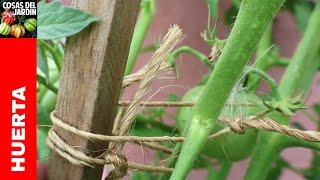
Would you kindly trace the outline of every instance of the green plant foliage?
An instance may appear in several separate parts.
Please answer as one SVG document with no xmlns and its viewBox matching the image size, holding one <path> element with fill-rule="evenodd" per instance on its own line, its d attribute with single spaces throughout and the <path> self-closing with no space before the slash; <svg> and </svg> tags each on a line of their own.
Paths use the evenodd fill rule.
<svg viewBox="0 0 320 180">
<path fill-rule="evenodd" d="M 203 92 L 200 97 L 194 108 L 192 120 L 174 171 L 170 179 L 185 179 L 191 169 L 191 165 L 204 147 L 209 134 L 215 125 L 220 113 L 234 86 L 237 82 L 250 57 L 251 57 L 264 31 L 271 23 L 273 19 L 284 2 L 284 0 L 279 1 L 279 0 L 272 1 L 266 0 L 243 0 L 235 23 L 225 46 Z"/>
<path fill-rule="evenodd" d="M 45 53 L 44 47 L 42 46 L 38 43 L 37 46 L 37 66 L 45 75 L 48 80 L 49 78 L 49 71 L 47 55 Z"/>
<path fill-rule="evenodd" d="M 97 17 L 85 12 L 78 9 L 63 6 L 57 1 L 52 2 L 47 4 L 43 0 L 38 3 L 38 32 L 37 30 L 38 35 L 38 39 L 48 40 L 51 39 L 56 39 L 70 36 L 76 34 L 82 30 L 90 24 L 99 20 Z"/>
<path fill-rule="evenodd" d="M 320 117 L 320 104 L 315 104 L 313 107 L 314 111 L 316 112 L 319 117 Z"/>
<path fill-rule="evenodd" d="M 314 152 L 314 156 L 312 161 L 311 164 L 310 168 L 306 170 L 303 174 L 304 177 L 309 180 L 319 180 L 320 178 L 320 152 Z"/>
<path fill-rule="evenodd" d="M 211 16 L 215 19 L 219 18 L 218 17 L 218 6 L 219 0 L 207 0 L 208 5 L 210 8 L 210 12 L 209 12 Z"/>
<path fill-rule="evenodd" d="M 279 179 L 280 176 L 283 169 L 286 168 L 290 167 L 290 164 L 282 158 L 279 157 L 274 164 L 272 168 L 271 168 L 267 177 L 266 180 L 272 180 Z"/>
<path fill-rule="evenodd" d="M 40 125 L 52 125 L 52 123 L 50 119 L 50 114 L 42 105 L 38 104 L 37 105 L 37 124 Z"/>
<path fill-rule="evenodd" d="M 244 179 L 265 179 L 269 180 L 278 179 L 285 168 L 295 170 L 289 163 L 278 155 L 282 150 L 289 147 L 301 147 L 313 149 L 313 158 L 309 167 L 297 172 L 307 179 L 313 180 L 320 179 L 320 143 L 308 142 L 277 133 L 259 131 L 257 138 L 257 131 L 249 130 L 243 135 L 231 133 L 214 139 L 207 142 L 207 136 L 224 128 L 220 123 L 215 121 L 225 109 L 224 102 L 229 96 L 229 90 L 235 87 L 241 76 L 246 83 L 240 83 L 251 90 L 257 90 L 261 79 L 265 80 L 271 88 L 271 92 L 263 96 L 264 107 L 257 95 L 250 92 L 254 98 L 245 96 L 244 101 L 261 103 L 261 107 L 250 114 L 249 110 L 257 107 L 243 107 L 250 116 L 262 111 L 269 111 L 265 116 L 283 124 L 289 124 L 289 116 L 293 116 L 295 112 L 305 108 L 304 103 L 301 99 L 311 85 L 314 75 L 318 70 L 320 64 L 319 57 L 319 18 L 320 6 L 311 1 L 299 0 L 289 0 L 282 6 L 283 0 L 233 0 L 230 8 L 223 17 L 232 30 L 228 39 L 221 40 L 216 37 L 219 0 L 206 0 L 202 2 L 209 6 L 208 26 L 201 36 L 210 48 L 216 43 L 222 53 L 216 63 L 208 59 L 209 52 L 202 53 L 188 46 L 182 46 L 168 55 L 167 61 L 170 65 L 175 66 L 175 61 L 183 53 L 189 54 L 198 60 L 207 65 L 209 73 L 204 76 L 196 88 L 200 88 L 206 93 L 196 92 L 192 88 L 182 99 L 173 93 L 168 96 L 167 101 L 173 102 L 186 101 L 192 101 L 196 103 L 195 107 L 186 107 L 178 108 L 178 115 L 172 114 L 166 111 L 166 107 L 145 107 L 141 113 L 135 118 L 136 123 L 130 132 L 131 135 L 147 137 L 164 136 L 188 136 L 183 149 L 181 143 L 174 143 L 164 142 L 160 144 L 174 150 L 170 156 L 162 152 L 157 152 L 154 162 L 156 166 L 160 165 L 159 161 L 166 160 L 165 167 L 175 168 L 172 179 L 184 179 L 190 170 L 200 168 L 208 171 L 207 179 L 227 179 L 233 161 L 239 160 L 249 156 L 251 160 Z M 60 73 L 64 54 L 64 42 L 61 38 L 74 35 L 99 19 L 95 16 L 74 8 L 63 6 L 57 1 L 48 4 L 43 0 L 38 5 L 38 20 L 37 61 L 38 65 L 37 82 L 37 141 L 38 159 L 47 161 L 50 152 L 46 144 L 46 140 L 49 129 L 52 125 L 49 113 L 55 108 Z M 295 19 L 297 27 L 303 36 L 302 40 L 293 59 L 280 57 L 278 48 L 269 49 L 273 47 L 272 24 L 272 18 L 280 7 L 290 11 Z M 141 48 L 155 13 L 156 0 L 142 0 L 140 14 L 131 44 L 126 74 L 130 74 L 136 60 L 141 53 L 154 51 L 159 47 L 159 43 Z M 129 177 L 134 180 L 142 179 L 151 180 L 155 179 L 164 180 L 169 179 L 171 174 L 143 172 L 138 171 Z M 274 66 L 283 66 L 288 68 L 279 88 L 275 80 L 266 73 L 267 69 Z M 245 65 L 256 49 L 256 57 L 263 55 L 260 62 L 253 67 Z M 320 104 L 311 107 L 317 113 L 316 123 L 320 128 Z M 169 125 L 163 120 L 168 117 L 177 120 L 177 126 Z M 306 130 L 300 123 L 290 122 L 296 128 Z M 219 159 L 219 168 L 213 165 L 213 159 Z M 251 73 L 259 79 L 254 81 L 250 78 Z M 217 22 L 211 27 L 211 17 Z M 312 18 L 313 11 L 317 11 Z M 262 41 L 258 41 L 263 34 Z"/>
<path fill-rule="evenodd" d="M 154 180 L 155 178 L 154 174 L 153 176 L 152 173 L 148 172 L 139 172 L 141 171 L 137 172 L 132 176 L 131 180 Z"/>
<path fill-rule="evenodd" d="M 46 162 L 48 161 L 48 156 L 50 152 L 48 146 L 47 148 L 46 142 L 48 130 L 48 128 L 40 127 L 38 127 L 37 130 L 37 154 L 38 158 L 36 159 Z"/>
<path fill-rule="evenodd" d="M 227 11 L 225 15 L 224 21 L 225 19 L 226 24 L 232 27 L 236 19 L 237 13 L 238 15 L 239 8 L 236 6 L 232 4 L 232 5 Z"/>
</svg>

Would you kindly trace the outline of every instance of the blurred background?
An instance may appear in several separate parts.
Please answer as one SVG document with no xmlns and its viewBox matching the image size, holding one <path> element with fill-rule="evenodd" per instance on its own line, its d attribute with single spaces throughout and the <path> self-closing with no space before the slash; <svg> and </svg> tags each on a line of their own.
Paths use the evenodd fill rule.
<svg viewBox="0 0 320 180">
<path fill-rule="evenodd" d="M 156 13 L 153 21 L 145 39 L 144 46 L 152 44 L 158 41 L 164 36 L 171 25 L 176 24 L 180 26 L 186 36 L 178 46 L 187 45 L 209 56 L 211 49 L 203 40 L 199 34 L 207 28 L 208 8 L 205 0 L 158 0 L 156 3 Z M 181 97 L 190 89 L 196 85 L 200 81 L 202 77 L 208 73 L 208 68 L 190 55 L 183 54 L 177 59 L 177 64 L 179 71 L 179 79 L 176 81 L 174 73 L 166 75 L 165 77 L 160 77 L 153 83 L 151 95 L 154 95 L 151 100 L 163 100 L 173 93 Z M 287 10 L 283 9 L 277 16 L 274 21 L 273 29 L 272 30 L 275 43 L 279 48 L 281 56 L 290 58 L 293 54 L 301 37 L 294 16 Z M 311 151 L 303 148 L 291 148 L 282 152 L 282 157 L 298 169 L 308 166 L 312 157 Z M 153 151 L 146 148 L 142 149 L 140 146 L 127 144 L 124 151 L 130 161 L 145 163 L 152 163 Z M 225 14 L 230 9 L 232 4 L 231 0 L 224 0 L 219 2 L 219 20 L 217 28 L 217 36 L 221 39 L 225 39 L 230 32 L 230 28 L 225 21 Z M 320 103 L 320 73 L 318 72 L 314 82 L 307 101 L 307 105 Z M 246 160 L 235 163 L 228 178 L 234 180 L 241 179 L 245 172 L 249 160 Z M 316 130 L 316 125 L 313 121 L 309 120 L 304 113 L 299 112 L 293 119 L 293 120 L 301 123 L 307 130 Z M 284 180 L 291 179 L 299 180 L 304 178 L 292 170 L 284 170 L 280 179 Z M 146 53 L 139 56 L 134 71 L 138 70 L 142 66 L 147 63 L 152 54 Z M 277 67 L 268 70 L 268 73 L 279 82 L 283 72 L 283 68 Z M 206 179 L 206 171 L 196 170 L 189 175 L 187 179 Z M 137 86 L 133 85 L 126 89 L 123 99 L 129 100 L 134 92 Z M 263 92 L 267 91 L 265 84 L 262 84 L 259 91 Z M 63 4 L 67 5 L 71 4 L 70 0 L 60 0 Z M 171 112 L 175 112 L 176 108 L 168 108 L 167 111 Z M 166 121 L 169 123 L 175 123 L 168 120 Z"/>
</svg>

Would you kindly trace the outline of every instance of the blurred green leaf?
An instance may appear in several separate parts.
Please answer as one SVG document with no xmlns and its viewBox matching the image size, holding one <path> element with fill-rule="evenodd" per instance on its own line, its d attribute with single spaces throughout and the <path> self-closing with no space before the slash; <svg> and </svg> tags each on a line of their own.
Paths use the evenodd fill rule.
<svg viewBox="0 0 320 180">
<path fill-rule="evenodd" d="M 317 115 L 318 119 L 317 123 L 318 131 L 320 128 L 320 104 L 315 104 L 313 107 L 314 110 Z"/>
<path fill-rule="evenodd" d="M 46 109 L 39 104 L 37 104 L 37 124 L 39 125 L 43 125 L 50 126 L 52 125 L 52 121 L 50 119 L 50 115 L 49 111 L 48 113 Z"/>
<path fill-rule="evenodd" d="M 208 5 L 210 9 L 210 15 L 215 19 L 217 19 L 218 15 L 218 4 L 219 0 L 207 0 Z"/>
<path fill-rule="evenodd" d="M 227 25 L 230 25 L 228 26 L 232 27 L 236 19 L 238 12 L 239 8 L 234 5 L 233 5 L 226 11 L 224 19 Z"/>
<path fill-rule="evenodd" d="M 39 43 L 37 43 L 37 67 L 45 74 L 47 81 L 49 78 L 49 71 L 47 55 L 46 55 L 44 47 Z"/>
<path fill-rule="evenodd" d="M 280 176 L 283 169 L 291 166 L 290 165 L 287 161 L 286 162 L 283 158 L 279 157 L 274 164 L 275 165 L 271 168 L 267 177 L 266 180 L 272 180 L 279 179 Z"/>
<path fill-rule="evenodd" d="M 315 152 L 314 155 L 313 159 L 311 163 L 311 167 L 305 171 L 303 175 L 306 179 L 311 180 L 319 180 L 320 178 L 320 154 L 319 152 Z"/>
<path fill-rule="evenodd" d="M 320 115 L 320 104 L 315 104 L 313 107 L 314 111 L 316 112 L 319 117 Z"/>
<path fill-rule="evenodd" d="M 156 178 L 149 172 L 143 172 L 139 171 L 135 173 L 134 174 L 131 179 L 134 180 L 153 180 Z"/>
<path fill-rule="evenodd" d="M 212 72 L 211 70 L 204 76 L 203 76 L 201 80 L 198 84 L 198 86 L 205 85 L 209 79 L 210 76 Z"/>
<path fill-rule="evenodd" d="M 169 94 L 167 100 L 171 102 L 179 102 L 180 101 L 180 97 L 178 95 L 174 94 Z"/>
<path fill-rule="evenodd" d="M 155 119 L 161 118 L 163 115 L 165 111 L 165 108 L 163 107 L 158 107 L 160 108 L 155 108 L 151 109 L 151 117 Z"/>
<path fill-rule="evenodd" d="M 207 180 L 210 180 L 217 179 L 218 172 L 216 172 L 218 171 L 214 169 L 212 165 L 209 165 L 207 169 L 208 173 Z"/>
<path fill-rule="evenodd" d="M 53 85 L 49 80 L 42 76 L 38 74 L 37 75 L 37 82 L 43 85 L 54 93 L 57 94 L 58 92 L 58 88 Z"/>
<path fill-rule="evenodd" d="M 60 52 L 59 45 L 59 41 L 56 45 L 53 41 L 49 40 L 46 41 L 38 39 L 37 42 L 37 44 L 43 48 L 44 52 L 46 52 L 47 58 L 51 58 L 55 64 L 55 65 L 59 72 L 60 72 L 61 68 L 61 63 L 63 58 L 63 54 Z M 50 72 L 50 62 L 48 62 L 49 70 Z"/>
<path fill-rule="evenodd" d="M 203 169 L 209 167 L 207 166 L 212 166 L 212 162 L 211 161 L 200 156 L 194 163 L 193 168 L 198 169 Z"/>
<path fill-rule="evenodd" d="M 212 164 L 208 166 L 208 175 L 207 179 L 209 180 L 213 179 L 224 180 L 222 179 L 227 179 L 227 177 L 231 169 L 232 165 L 232 163 L 228 161 L 220 161 L 220 166 L 219 170 L 217 170 L 213 169 Z"/>
<path fill-rule="evenodd" d="M 176 130 L 172 127 L 157 121 L 150 117 L 146 117 L 140 114 L 141 115 L 138 115 L 136 119 L 136 123 L 133 130 L 132 130 L 131 134 L 138 136 L 144 136 L 148 137 L 155 136 L 169 136 L 178 134 L 178 131 Z"/>
<path fill-rule="evenodd" d="M 62 6 L 58 1 L 55 1 L 50 3 L 46 3 L 42 1 L 38 3 L 38 31 L 37 31 L 39 39 L 47 40 L 52 39 L 56 39 L 70 36 L 76 34 L 92 23 L 100 20 L 95 16 L 80 10 L 69 7 Z"/>
<path fill-rule="evenodd" d="M 46 145 L 46 141 L 48 133 L 48 129 L 50 128 L 42 127 L 38 127 L 37 130 L 37 152 L 38 160 L 40 160 L 46 162 L 48 161 L 48 156 L 50 152 L 48 146 Z"/>
</svg>

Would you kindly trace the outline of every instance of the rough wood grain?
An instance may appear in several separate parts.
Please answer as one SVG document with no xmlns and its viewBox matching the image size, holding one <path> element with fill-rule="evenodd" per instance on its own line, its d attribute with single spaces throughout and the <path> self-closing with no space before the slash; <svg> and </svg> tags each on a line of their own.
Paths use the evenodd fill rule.
<svg viewBox="0 0 320 180">
<path fill-rule="evenodd" d="M 140 0 L 72 0 L 72 6 L 96 15 L 100 18 L 99 23 L 94 24 L 86 29 L 82 32 L 68 39 L 66 45 L 65 57 L 60 79 L 60 89 L 58 95 L 58 101 L 56 107 L 56 116 L 71 125 L 79 129 L 93 133 L 110 135 L 111 132 L 117 104 L 121 88 L 123 75 L 135 23 L 139 9 Z M 101 179 L 103 168 L 102 166 L 90 167 L 78 167 L 71 164 L 56 153 L 52 152 L 49 159 L 49 166 L 48 175 L 50 180 L 86 180 Z M 102 150 L 108 147 L 107 143 L 97 142 L 93 143 L 85 139 L 80 138 L 70 133 L 64 131 L 56 127 L 54 127 L 62 138 L 71 145 L 83 147 L 92 151 Z M 90 153 L 97 155 L 102 152 L 95 153 Z"/>
</svg>

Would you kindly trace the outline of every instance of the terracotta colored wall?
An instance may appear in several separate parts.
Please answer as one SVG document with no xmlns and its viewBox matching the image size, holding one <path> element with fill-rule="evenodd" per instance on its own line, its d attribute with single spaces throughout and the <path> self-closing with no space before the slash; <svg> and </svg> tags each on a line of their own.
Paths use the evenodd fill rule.
<svg viewBox="0 0 320 180">
<path fill-rule="evenodd" d="M 147 35 L 145 45 L 151 44 L 165 35 L 169 26 L 177 23 L 181 27 L 187 36 L 180 44 L 190 46 L 206 54 L 210 53 L 210 48 L 201 40 L 200 33 L 206 28 L 207 18 L 207 8 L 204 0 L 159 0 L 157 3 L 157 10 L 155 18 Z M 152 100 L 163 100 L 168 94 L 173 93 L 181 96 L 198 82 L 203 75 L 207 73 L 208 69 L 194 58 L 184 54 L 179 57 L 177 62 L 181 78 L 177 81 L 172 78 L 162 78 L 157 80 L 153 85 L 151 95 L 161 88 L 157 94 L 153 96 Z M 275 39 L 280 48 L 281 55 L 287 57 L 291 57 L 299 41 L 300 36 L 295 26 L 292 16 L 287 12 L 281 12 L 276 19 L 273 31 Z M 291 148 L 282 153 L 283 157 L 297 167 L 302 167 L 307 166 L 311 157 L 310 151 L 302 148 Z M 154 154 L 152 151 L 135 146 L 127 145 L 124 151 L 130 160 L 139 162 L 152 163 L 150 158 Z M 234 180 L 241 179 L 247 167 L 247 161 L 240 161 L 232 168 L 232 172 L 228 178 Z M 307 104 L 311 104 L 316 102 L 320 103 L 319 91 L 320 89 L 319 83 L 320 77 L 320 73 L 318 73 Z M 303 123 L 309 130 L 315 130 L 315 125 L 300 113 L 293 119 Z M 229 29 L 221 20 L 218 27 L 218 36 L 221 38 L 227 37 Z M 188 179 L 205 179 L 206 175 L 206 171 L 194 171 L 189 175 Z M 144 54 L 139 57 L 135 70 L 147 62 L 152 54 Z M 301 179 L 303 178 L 290 171 L 285 171 L 280 179 Z M 269 71 L 272 76 L 279 80 L 284 69 L 278 68 L 274 68 Z M 230 6 L 230 0 L 226 0 L 220 2 L 220 18 L 225 10 Z M 129 88 L 128 92 L 124 96 L 125 99 L 129 99 L 134 91 L 135 86 Z M 62 0 L 62 3 L 69 4 L 69 0 Z M 172 112 L 176 110 L 173 108 L 168 110 Z M 263 86 L 260 90 L 265 92 Z M 167 76 L 173 77 L 173 74 Z"/>
</svg>

